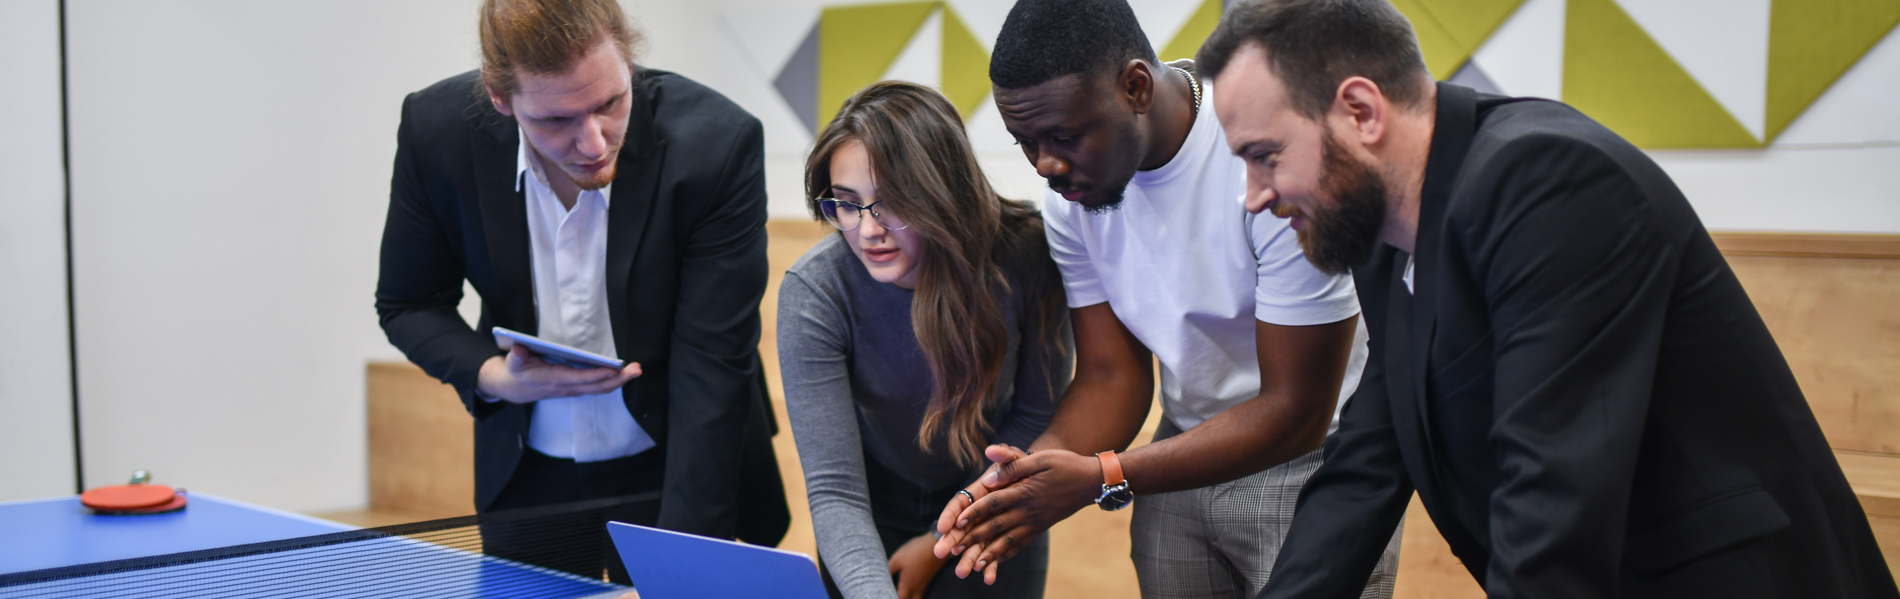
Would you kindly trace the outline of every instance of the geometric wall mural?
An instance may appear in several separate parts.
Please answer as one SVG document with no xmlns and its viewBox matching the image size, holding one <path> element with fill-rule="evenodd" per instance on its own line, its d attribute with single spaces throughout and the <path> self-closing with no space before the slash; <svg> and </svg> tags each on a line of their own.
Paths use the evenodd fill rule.
<svg viewBox="0 0 1900 599">
<path fill-rule="evenodd" d="M 1900 0 L 1775 0 L 1771 8 L 1766 101 L 1767 139 L 1771 141 L 1844 73 L 1900 23 Z"/>
<path fill-rule="evenodd" d="M 1644 148 L 1760 148 L 1771 142 L 1869 51 L 1900 24 L 1900 0 L 1393 0 L 1393 4 L 1412 21 L 1429 69 L 1438 78 L 1519 95 L 1510 85 L 1495 85 L 1475 57 L 1514 13 L 1530 4 L 1555 5 L 1562 18 L 1539 36 L 1557 41 L 1562 53 L 1543 67 L 1561 80 L 1560 98 Z"/>
<path fill-rule="evenodd" d="M 891 68 L 910 61 L 925 79 L 937 75 L 935 83 L 966 118 L 989 92 L 987 75 L 988 55 L 953 9 L 941 2 L 909 2 L 826 7 L 819 20 L 818 79 L 819 97 L 816 130 L 822 128 L 850 96 L 867 85 L 884 79 Z"/>
<path fill-rule="evenodd" d="M 814 134 L 824 127 L 848 98 L 866 85 L 885 79 L 901 79 L 928 85 L 943 92 L 967 121 L 989 97 L 987 40 L 981 39 L 948 1 L 929 1 L 833 5 L 825 6 L 772 81 L 774 89 L 799 118 L 807 132 Z M 1225 4 L 1223 0 L 1203 0 L 1159 53 L 1169 59 L 1190 58 L 1217 24 Z"/>
<path fill-rule="evenodd" d="M 1774 142 L 1848 71 L 1900 25 L 1900 0 L 1390 0 L 1413 23 L 1428 70 L 1436 77 L 1492 93 L 1553 97 L 1567 102 L 1643 148 L 1761 148 Z M 967 120 L 986 104 L 989 93 L 987 48 L 1009 0 L 945 0 L 865 4 L 832 4 L 820 1 L 816 18 L 788 25 L 806 29 L 789 57 L 762 61 L 782 65 L 770 83 L 809 134 L 820 130 L 847 97 L 869 83 L 888 78 L 916 81 L 943 91 Z M 1163 60 L 1191 57 L 1215 26 L 1228 0 L 1133 0 L 1136 12 L 1146 22 L 1156 14 L 1174 35 L 1154 38 Z M 789 48 L 791 31 L 783 31 L 779 48 Z M 979 17 L 975 30 L 959 8 Z"/>
<path fill-rule="evenodd" d="M 1412 23 L 1428 68 L 1437 79 L 1449 79 L 1519 6 L 1524 0 L 1392 0 L 1394 4 Z"/>
<path fill-rule="evenodd" d="M 1201 45 L 1217 26 L 1226 2 L 1222 0 L 1203 0 L 1200 5 L 1167 45 L 1156 49 L 1161 60 L 1168 61 L 1186 58 L 1193 58 Z"/>
<path fill-rule="evenodd" d="M 1648 148 L 1737 148 L 1758 147 L 1762 144 L 1613 0 L 1568 0 L 1563 61 L 1563 100 L 1638 146 Z"/>
<path fill-rule="evenodd" d="M 774 81 L 774 87 L 798 115 L 808 131 L 814 134 L 826 125 L 846 99 L 867 85 L 885 79 L 905 79 L 933 86 L 943 92 L 966 120 L 989 94 L 988 52 L 952 7 L 940 1 L 826 6 Z"/>
</svg>

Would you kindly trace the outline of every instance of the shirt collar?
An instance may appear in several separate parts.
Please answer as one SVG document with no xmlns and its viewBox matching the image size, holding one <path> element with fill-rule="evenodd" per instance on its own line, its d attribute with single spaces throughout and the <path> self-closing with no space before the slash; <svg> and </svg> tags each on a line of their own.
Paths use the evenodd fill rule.
<svg viewBox="0 0 1900 599">
<path fill-rule="evenodd" d="M 536 184 L 542 188 L 551 190 L 547 177 L 538 161 L 533 159 L 532 151 L 524 131 L 518 129 L 519 143 L 517 158 L 517 167 L 515 192 L 524 192 L 523 182 L 531 175 Z M 597 190 L 600 195 L 604 205 L 610 205 L 612 183 Z M 581 196 L 585 197 L 590 191 L 583 191 Z"/>
<path fill-rule="evenodd" d="M 525 131 L 518 130 L 518 137 L 519 141 L 518 148 L 516 182 L 515 191 L 519 192 L 523 191 L 523 182 L 526 176 L 532 174 L 539 183 L 546 185 L 546 178 L 532 159 L 530 146 Z"/>
</svg>

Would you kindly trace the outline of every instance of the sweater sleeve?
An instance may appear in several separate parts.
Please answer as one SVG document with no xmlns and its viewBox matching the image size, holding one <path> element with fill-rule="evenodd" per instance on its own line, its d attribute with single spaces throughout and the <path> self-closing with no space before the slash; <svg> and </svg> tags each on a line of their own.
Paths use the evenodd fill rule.
<svg viewBox="0 0 1900 599">
<path fill-rule="evenodd" d="M 786 275 L 779 294 L 777 341 L 788 412 L 804 472 L 819 552 L 844 597 L 851 599 L 895 599 L 897 595 L 882 543 L 873 522 L 865 470 L 865 458 L 852 397 L 848 356 L 847 317 L 838 306 L 816 290 L 794 271 Z"/>
<path fill-rule="evenodd" d="M 1042 324 L 1031 306 L 1033 302 L 1026 300 L 1017 358 L 1018 362 L 1011 405 L 997 431 L 994 442 L 1027 449 L 1050 424 L 1057 405 L 1072 377 L 1072 361 L 1074 356 L 1073 337 L 1066 310 L 1060 310 L 1053 339 L 1041 332 Z"/>
</svg>

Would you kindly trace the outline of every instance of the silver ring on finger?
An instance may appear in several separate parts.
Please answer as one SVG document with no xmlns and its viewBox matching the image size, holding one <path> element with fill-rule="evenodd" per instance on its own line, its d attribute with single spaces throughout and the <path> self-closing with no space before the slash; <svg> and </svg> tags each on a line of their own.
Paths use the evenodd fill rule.
<svg viewBox="0 0 1900 599">
<path fill-rule="evenodd" d="M 956 492 L 957 495 L 961 495 L 967 498 L 973 504 L 975 503 L 976 499 L 970 491 L 966 489 L 961 489 Z"/>
</svg>

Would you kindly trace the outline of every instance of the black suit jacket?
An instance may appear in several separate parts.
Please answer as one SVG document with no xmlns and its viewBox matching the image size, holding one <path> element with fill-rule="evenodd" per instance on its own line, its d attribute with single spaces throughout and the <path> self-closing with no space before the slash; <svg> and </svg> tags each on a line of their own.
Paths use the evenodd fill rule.
<svg viewBox="0 0 1900 599">
<path fill-rule="evenodd" d="M 666 456 L 659 526 L 683 532 L 773 544 L 780 538 L 742 529 L 741 517 L 773 519 L 787 513 L 769 438 L 769 418 L 757 348 L 761 332 L 758 308 L 767 280 L 762 128 L 756 119 L 712 90 L 670 72 L 642 71 L 609 202 L 606 290 L 618 357 L 642 364 L 644 375 L 623 387 L 627 408 Z M 499 352 L 490 333 L 494 325 L 531 333 L 537 330 L 525 197 L 516 187 L 519 134 L 515 119 L 495 112 L 472 71 L 442 81 L 404 100 L 376 302 L 387 338 L 427 373 L 454 386 L 475 420 L 477 506 L 484 509 L 496 498 L 521 459 L 531 411 L 527 405 L 484 401 L 474 396 L 479 367 Z M 455 311 L 466 279 L 483 299 L 479 326 L 472 330 Z"/>
<path fill-rule="evenodd" d="M 1897 597 L 1895 586 L 1865 518 L 1774 340 L 1682 194 L 1645 154 L 1586 117 L 1556 102 L 1486 96 L 1440 83 L 1435 130 L 1423 190 L 1412 294 L 1401 280 L 1409 256 L 1387 245 L 1354 275 L 1372 337 L 1368 366 L 1335 434 L 1326 441 L 1326 462 L 1303 490 L 1296 517 L 1262 597 L 1356 597 L 1415 490 L 1453 551 L 1492 597 Z"/>
</svg>

